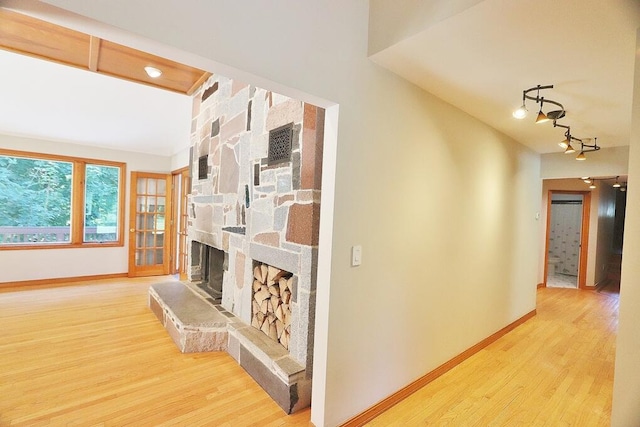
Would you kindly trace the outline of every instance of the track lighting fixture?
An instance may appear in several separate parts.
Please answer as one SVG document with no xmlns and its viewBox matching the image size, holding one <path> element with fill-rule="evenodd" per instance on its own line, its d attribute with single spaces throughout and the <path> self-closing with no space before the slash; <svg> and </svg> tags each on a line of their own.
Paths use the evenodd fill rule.
<svg viewBox="0 0 640 427">
<path fill-rule="evenodd" d="M 576 150 L 574 149 L 570 143 L 569 143 L 566 148 L 564 152 L 566 154 L 576 153 L 575 152 Z"/>
<path fill-rule="evenodd" d="M 590 184 L 588 188 L 593 189 L 597 188 L 596 184 L 596 180 L 602 182 L 611 181 L 613 180 L 614 182 L 611 187 L 618 189 L 623 192 L 626 191 L 626 182 L 622 181 L 621 183 L 619 175 L 614 177 L 598 177 L 600 178 L 583 177 L 579 178 L 585 183 Z"/>
<path fill-rule="evenodd" d="M 621 186 L 621 185 L 618 180 L 619 178 L 619 176 L 616 176 L 615 181 L 615 183 L 613 185 L 614 188 L 620 188 Z"/>
<path fill-rule="evenodd" d="M 575 160 L 582 161 L 586 160 L 585 152 L 596 151 L 601 148 L 597 145 L 597 141 L 591 144 L 591 138 L 580 139 L 572 136 L 570 126 L 557 123 L 557 120 L 561 119 L 566 116 L 566 111 L 563 105 L 556 101 L 540 96 L 540 91 L 554 88 L 554 85 L 537 85 L 537 86 L 524 90 L 522 100 L 522 105 L 513 112 L 513 117 L 517 119 L 524 119 L 527 115 L 526 100 L 535 101 L 536 104 L 540 104 L 539 110 L 535 123 L 542 123 L 552 121 L 554 127 L 560 127 L 566 129 L 565 134 L 565 139 L 557 144 L 566 151 L 563 153 L 568 154 L 576 152 L 572 145 L 572 142 L 580 143 L 581 147 L 580 152 Z M 549 111 L 545 113 L 543 110 L 545 103 L 554 105 L 560 109 Z M 534 97 L 531 92 L 536 92 Z"/>
<path fill-rule="evenodd" d="M 524 119 L 527 115 L 526 100 L 531 100 L 536 102 L 536 104 L 540 104 L 539 112 L 535 123 L 540 123 L 552 120 L 557 120 L 565 116 L 565 109 L 560 103 L 544 97 L 540 97 L 540 90 L 553 89 L 553 85 L 546 85 L 544 86 L 538 85 L 523 91 L 522 106 L 513 112 L 513 117 L 520 119 Z M 549 111 L 545 114 L 542 110 L 544 103 L 552 104 L 560 108 L 556 110 Z M 530 93 L 536 91 L 536 96 L 529 95 Z"/>
<path fill-rule="evenodd" d="M 537 125 L 539 123 L 544 123 L 550 121 L 550 119 L 542 110 L 542 109 L 544 102 L 544 98 L 541 98 L 540 103 L 540 108 L 536 121 Z"/>
</svg>

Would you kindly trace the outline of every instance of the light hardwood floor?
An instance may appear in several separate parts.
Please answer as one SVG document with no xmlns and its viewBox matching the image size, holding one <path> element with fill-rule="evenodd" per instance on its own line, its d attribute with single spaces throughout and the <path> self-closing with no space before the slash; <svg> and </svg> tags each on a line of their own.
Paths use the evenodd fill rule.
<svg viewBox="0 0 640 427">
<path fill-rule="evenodd" d="M 408 426 L 419 425 L 452 426 L 608 426 L 610 420 L 619 295 L 615 292 L 580 291 L 576 289 L 543 288 L 538 290 L 537 315 L 497 341 L 390 409 L 368 424 L 372 426 Z"/>
<path fill-rule="evenodd" d="M 43 426 L 79 425 L 84 426 L 309 426 L 309 410 L 288 417 L 233 359 L 223 353 L 181 354 L 145 304 L 149 284 L 168 278 L 143 278 L 139 279 L 117 279 L 55 287 L 40 286 L 29 289 L 0 289 L 0 425 Z M 447 425 L 452 426 L 608 426 L 611 401 L 618 295 L 570 289 L 539 289 L 538 294 L 538 315 L 372 421 L 371 426 Z"/>
<path fill-rule="evenodd" d="M 309 409 L 288 417 L 235 361 L 225 353 L 181 354 L 146 304 L 147 287 L 158 278 L 97 281 L 92 284 L 75 283 L 62 287 L 14 291 L 0 290 L 0 426 L 162 426 L 309 426 Z"/>
</svg>

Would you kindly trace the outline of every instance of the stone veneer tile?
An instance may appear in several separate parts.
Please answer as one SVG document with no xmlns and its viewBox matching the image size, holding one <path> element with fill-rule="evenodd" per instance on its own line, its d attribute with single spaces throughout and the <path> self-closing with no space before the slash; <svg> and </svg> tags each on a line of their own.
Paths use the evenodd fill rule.
<svg viewBox="0 0 640 427">
<path fill-rule="evenodd" d="M 286 238 L 287 241 L 309 246 L 317 246 L 318 242 L 319 219 L 320 211 L 320 205 L 311 203 L 303 204 L 296 203 L 290 206 Z"/>
<path fill-rule="evenodd" d="M 296 192 L 296 201 L 301 202 L 313 202 L 314 200 L 314 190 L 301 190 Z"/>
<path fill-rule="evenodd" d="M 164 327 L 165 324 L 164 311 L 164 310 L 154 296 L 150 293 L 149 294 L 149 306 L 152 311 Z"/>
<path fill-rule="evenodd" d="M 276 191 L 280 194 L 288 193 L 292 191 L 292 178 L 291 174 L 279 174 L 277 177 L 277 182 Z"/>
<path fill-rule="evenodd" d="M 290 384 L 300 377 L 300 374 L 305 372 L 304 367 L 299 363 L 289 356 L 275 360 L 275 363 L 279 369 L 277 373 L 285 383 Z"/>
<path fill-rule="evenodd" d="M 227 232 L 223 232 L 222 235 L 222 249 L 227 252 L 229 251 L 229 242 L 230 234 Z"/>
<path fill-rule="evenodd" d="M 271 184 L 275 184 L 276 182 L 276 177 L 275 170 L 271 169 L 269 169 L 261 172 L 260 177 L 260 181 L 261 185 Z"/>
<path fill-rule="evenodd" d="M 267 114 L 266 125 L 266 130 L 272 130 L 292 122 L 295 123 L 301 122 L 303 118 L 303 111 L 302 102 L 294 99 L 289 99 L 270 108 Z"/>
<path fill-rule="evenodd" d="M 216 80 L 210 87 L 206 88 L 202 94 L 202 103 L 203 103 L 209 98 L 218 90 L 219 84 Z"/>
<path fill-rule="evenodd" d="M 198 116 L 200 112 L 201 100 L 200 94 L 196 94 L 192 99 L 192 117 L 194 118 Z"/>
<path fill-rule="evenodd" d="M 238 251 L 236 252 L 235 267 L 235 280 L 237 289 L 242 289 L 244 285 L 244 277 L 245 263 L 246 257 L 242 252 Z"/>
<path fill-rule="evenodd" d="M 223 145 L 221 152 L 221 166 L 219 186 L 219 193 L 237 193 L 239 182 L 239 166 L 234 153 L 233 149 Z"/>
<path fill-rule="evenodd" d="M 198 297 L 181 282 L 168 282 L 166 283 L 155 284 L 150 287 L 166 305 L 173 307 L 169 317 L 178 319 L 181 324 L 187 324 L 191 326 L 192 330 L 196 328 L 227 327 L 228 319 L 216 311 L 211 311 L 208 303 Z"/>
<path fill-rule="evenodd" d="M 288 251 L 299 253 L 300 253 L 303 247 L 303 246 L 295 244 L 288 243 L 286 242 L 282 242 L 281 245 L 282 248 Z"/>
<path fill-rule="evenodd" d="M 281 231 L 285 229 L 286 222 L 288 215 L 288 206 L 280 206 L 275 209 L 274 212 L 273 226 L 275 231 Z"/>
<path fill-rule="evenodd" d="M 220 120 L 219 118 L 217 119 L 211 123 L 211 134 L 210 134 L 212 138 L 218 136 L 220 131 Z"/>
<path fill-rule="evenodd" d="M 181 338 L 181 333 L 177 328 L 177 327 L 174 322 L 168 319 L 167 320 L 165 324 L 165 328 L 167 331 L 169 335 L 176 345 L 181 352 L 183 348 L 183 346 Z"/>
<path fill-rule="evenodd" d="M 227 122 L 221 125 L 220 134 L 220 138 L 221 142 L 225 142 L 234 137 L 239 137 L 240 133 L 245 131 L 246 121 L 246 112 L 242 112 L 244 113 L 239 114 Z"/>
<path fill-rule="evenodd" d="M 227 351 L 231 357 L 233 357 L 239 364 L 240 360 L 240 343 L 238 339 L 238 338 L 231 334 L 228 334 L 228 340 Z"/>
<path fill-rule="evenodd" d="M 268 369 L 243 346 L 241 344 L 240 351 L 240 364 L 286 413 L 291 414 L 298 400 L 297 385 L 288 386 L 283 382 Z"/>
<path fill-rule="evenodd" d="M 208 205 L 196 205 L 195 210 L 195 221 L 194 225 L 196 229 L 202 232 L 213 232 L 211 219 L 213 216 L 213 210 L 212 206 Z"/>
<path fill-rule="evenodd" d="M 293 253 L 279 249 L 255 243 L 251 243 L 249 255 L 252 259 L 259 261 L 290 272 L 297 275 L 299 272 L 299 267 L 300 259 L 299 254 Z"/>
<path fill-rule="evenodd" d="M 287 194 L 282 196 L 276 196 L 278 197 L 274 198 L 275 206 L 280 206 L 288 202 L 291 202 L 295 200 L 295 196 L 291 194 Z"/>
<path fill-rule="evenodd" d="M 182 353 L 206 352 L 215 351 L 226 351 L 227 349 L 228 335 L 225 328 L 225 330 L 213 332 L 214 331 L 184 331 L 186 332 L 183 336 L 183 345 L 181 349 Z"/>
<path fill-rule="evenodd" d="M 301 161 L 301 156 L 300 152 L 293 152 L 291 156 L 292 183 L 293 190 L 297 190 L 301 189 L 301 173 L 300 169 Z"/>
<path fill-rule="evenodd" d="M 243 83 L 236 80 L 232 80 L 231 96 L 235 95 L 239 92 L 244 89 L 248 87 L 248 84 Z"/>
<path fill-rule="evenodd" d="M 302 144 L 301 186 L 304 189 L 321 189 L 321 184 L 322 158 L 324 130 L 324 110 L 309 104 L 305 104 L 304 109 Z"/>
<path fill-rule="evenodd" d="M 268 233 L 263 233 L 255 235 L 254 240 L 256 243 L 260 243 L 266 245 L 278 248 L 280 245 L 280 234 L 276 232 L 266 232 Z"/>
<path fill-rule="evenodd" d="M 317 265 L 318 251 L 317 247 L 312 247 L 304 246 L 301 250 L 301 274 L 299 275 L 301 288 L 310 291 L 315 291 L 315 279 L 317 275 Z"/>
</svg>

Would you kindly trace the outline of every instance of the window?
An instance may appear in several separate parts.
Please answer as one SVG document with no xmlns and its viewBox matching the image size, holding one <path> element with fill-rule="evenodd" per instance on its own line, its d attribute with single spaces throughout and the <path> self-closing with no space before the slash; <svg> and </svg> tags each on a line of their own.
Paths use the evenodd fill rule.
<svg viewBox="0 0 640 427">
<path fill-rule="evenodd" d="M 121 163 L 4 150 L 0 149 L 0 245 L 1 249 L 32 247 L 42 248 L 123 245 L 123 225 L 124 181 L 125 165 Z"/>
</svg>

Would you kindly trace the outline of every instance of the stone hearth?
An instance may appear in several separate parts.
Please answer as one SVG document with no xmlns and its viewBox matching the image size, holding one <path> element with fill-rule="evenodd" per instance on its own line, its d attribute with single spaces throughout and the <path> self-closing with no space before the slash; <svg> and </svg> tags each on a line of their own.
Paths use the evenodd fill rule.
<svg viewBox="0 0 640 427">
<path fill-rule="evenodd" d="M 288 414 L 310 405 L 311 391 L 311 383 L 303 366 L 294 360 L 282 346 L 258 330 L 246 324 L 216 303 L 200 290 L 180 282 L 168 282 L 152 285 L 149 290 L 149 306 L 153 312 L 163 325 L 181 352 L 227 351 L 278 404 Z"/>
</svg>

